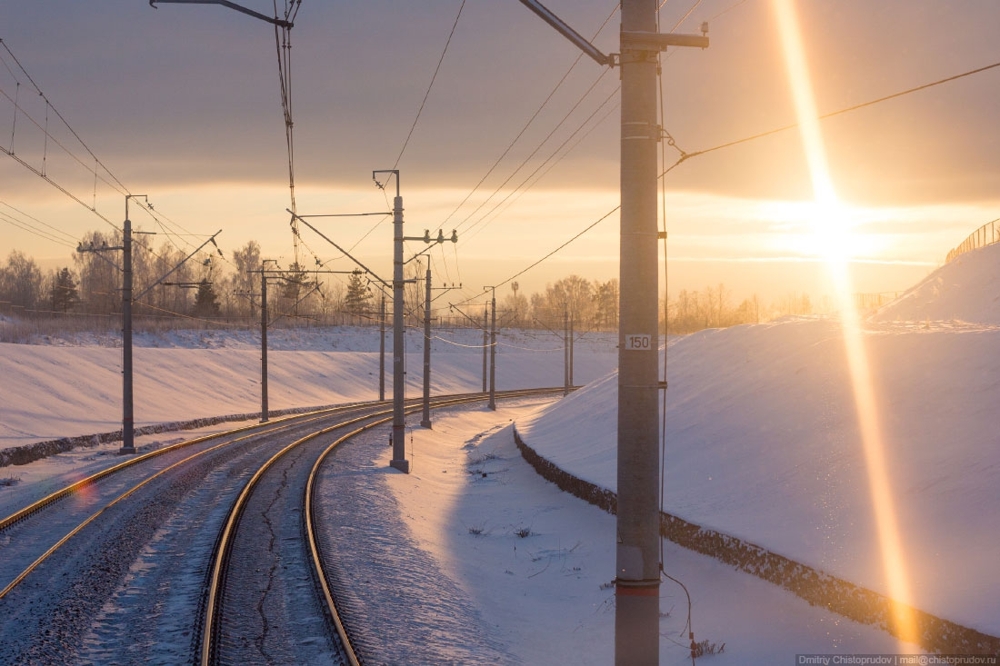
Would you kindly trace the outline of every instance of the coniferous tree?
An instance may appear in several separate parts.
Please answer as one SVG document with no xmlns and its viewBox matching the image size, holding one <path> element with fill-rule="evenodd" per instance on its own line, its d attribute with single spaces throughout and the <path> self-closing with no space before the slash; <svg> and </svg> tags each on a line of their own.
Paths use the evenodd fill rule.
<svg viewBox="0 0 1000 666">
<path fill-rule="evenodd" d="M 367 314 L 371 311 L 372 305 L 372 295 L 368 288 L 364 275 L 360 270 L 355 270 L 349 277 L 346 295 L 344 299 L 344 305 L 347 312 L 357 315 L 362 315 Z"/>
<path fill-rule="evenodd" d="M 51 306 L 54 311 L 61 311 L 65 313 L 76 306 L 80 302 L 77 284 L 73 276 L 68 267 L 65 267 L 55 273 L 49 295 Z"/>
<path fill-rule="evenodd" d="M 199 284 L 195 299 L 194 311 L 193 312 L 195 316 L 203 317 L 210 316 L 218 316 L 220 309 L 217 295 L 214 290 L 212 283 L 206 279 L 202 279 Z"/>
</svg>

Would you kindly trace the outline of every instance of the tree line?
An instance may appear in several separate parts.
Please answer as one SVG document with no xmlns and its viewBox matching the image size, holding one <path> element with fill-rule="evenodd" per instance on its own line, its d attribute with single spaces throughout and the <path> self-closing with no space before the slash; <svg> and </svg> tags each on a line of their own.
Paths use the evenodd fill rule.
<svg viewBox="0 0 1000 666">
<path fill-rule="evenodd" d="M 187 253 L 169 242 L 154 248 L 140 235 L 133 247 L 133 292 L 138 295 L 171 270 L 168 280 L 149 290 L 133 307 L 134 316 L 184 320 L 202 320 L 254 324 L 260 317 L 262 268 L 268 283 L 268 319 L 315 320 L 332 324 L 378 324 L 383 297 L 391 312 L 391 293 L 386 286 L 359 270 L 338 279 L 293 264 L 283 271 L 262 258 L 259 243 L 250 241 L 226 258 L 205 253 L 184 262 Z M 121 312 L 121 252 L 91 251 L 74 253 L 71 264 L 44 273 L 33 259 L 14 249 L 0 266 L 0 303 L 13 312 L 39 312 L 51 315 L 70 314 L 115 315 Z M 618 329 L 619 280 L 599 281 L 572 275 L 546 285 L 544 290 L 526 296 L 513 281 L 498 296 L 497 324 L 502 328 L 539 328 L 561 333 L 569 319 L 576 331 L 592 330 L 611 331 Z M 809 296 L 793 294 L 765 306 L 756 294 L 737 303 L 723 283 L 696 291 L 683 290 L 664 302 L 666 312 L 660 315 L 660 329 L 679 334 L 710 328 L 762 322 L 779 315 L 812 313 Z M 405 296 L 407 325 L 420 326 L 424 316 L 424 274 L 416 263 L 409 270 Z M 483 322 L 483 303 L 458 306 L 434 305 L 432 315 L 441 326 L 470 326 Z M 122 246 L 120 232 L 94 232 L 89 233 L 80 246 L 97 250 Z"/>
</svg>

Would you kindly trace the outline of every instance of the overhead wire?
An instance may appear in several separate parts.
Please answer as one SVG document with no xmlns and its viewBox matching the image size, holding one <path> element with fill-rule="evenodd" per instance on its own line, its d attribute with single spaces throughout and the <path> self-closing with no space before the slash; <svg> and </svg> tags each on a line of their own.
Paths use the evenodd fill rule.
<svg viewBox="0 0 1000 666">
<path fill-rule="evenodd" d="M 500 185 L 495 188 L 493 192 L 460 222 L 456 225 L 456 229 L 461 231 L 465 225 L 505 187 L 528 163 L 555 134 L 597 86 L 610 70 L 605 68 L 593 83 L 557 124 L 535 148 L 528 156 L 524 158 L 521 162 Z M 612 94 L 617 93 L 617 89 Z"/>
<path fill-rule="evenodd" d="M 907 95 L 1000 67 L 1000 61 L 988 65 L 937 80 L 868 101 L 823 114 L 817 117 L 822 120 L 844 114 Z M 688 153 L 684 153 L 676 162 L 662 172 L 658 177 L 661 178 L 688 159 L 746 143 L 799 127 L 799 123 L 793 123 L 736 140 L 717 145 L 713 147 Z"/>
<path fill-rule="evenodd" d="M 571 134 L 517 186 L 509 192 L 487 212 L 475 222 L 470 225 L 466 231 L 467 233 L 480 225 L 488 226 L 489 222 L 483 224 L 490 215 L 517 193 L 530 188 L 535 183 L 528 184 L 530 180 L 552 161 L 570 141 L 574 139 L 587 125 L 619 92 L 620 86 L 615 88 Z M 467 238 L 475 237 L 475 233 Z M 609 117 L 610 112 L 603 117 Z M 612 113 L 615 105 L 613 104 Z M 560 158 L 555 163 L 561 160 Z"/>
<path fill-rule="evenodd" d="M 50 101 L 31 76 L 10 49 L 4 40 L 0 37 L 0 44 L 13 60 L 18 67 L 37 92 L 65 126 L 87 152 L 104 171 L 115 181 L 122 191 L 127 192 L 128 190 L 114 174 L 96 155 Z M 18 77 L 11 72 L 16 81 Z"/>
<path fill-rule="evenodd" d="M 0 199 L 0 205 L 10 209 L 19 215 L 30 220 L 36 224 L 45 227 L 51 231 L 44 231 L 27 222 L 21 221 L 25 225 L 36 228 L 39 234 L 44 234 L 51 236 L 51 240 L 62 243 L 70 243 L 75 247 L 77 240 L 75 237 L 60 229 L 37 218 Z"/>
<path fill-rule="evenodd" d="M 583 54 L 579 54 L 551 91 L 546 97 L 511 141 L 476 184 L 456 207 L 445 218 L 438 226 L 436 231 L 442 230 L 448 221 L 452 219 L 488 179 L 546 107 L 566 81 L 581 59 Z M 591 39 L 595 39 L 604 29 L 620 9 L 620 4 L 616 1 L 612 10 L 594 33 Z M 456 244 L 453 248 L 456 271 L 461 282 L 461 268 Z M 464 219 L 463 223 L 482 208 L 482 204 Z M 523 167 L 523 163 L 510 175 L 510 179 Z M 487 203 L 497 193 L 495 192 L 483 202 Z M 549 137 L 545 138 L 535 152 L 547 141 Z M 589 89 L 577 104 L 578 105 L 589 92 Z M 603 72 L 598 78 L 603 77 Z"/>
<path fill-rule="evenodd" d="M 295 194 L 295 181 L 294 128 L 292 102 L 291 30 L 292 24 L 290 19 L 297 15 L 302 0 L 285 0 L 284 10 L 285 24 L 280 26 L 274 22 L 274 29 L 279 77 L 279 86 L 284 120 L 287 152 L 291 218 L 289 223 L 292 231 L 293 249 L 294 264 L 299 265 L 299 244 L 301 240 L 298 228 L 297 209 Z M 273 0 L 274 10 L 276 19 L 278 14 L 277 0 Z"/>
<path fill-rule="evenodd" d="M 666 178 L 659 178 L 660 184 L 662 226 L 660 233 L 663 255 L 664 300 L 663 305 L 664 327 L 664 338 L 662 372 L 662 386 L 660 390 L 660 420 L 659 429 L 660 441 L 659 510 L 660 515 L 664 514 L 665 506 L 666 436 L 666 425 L 668 377 L 668 350 L 667 341 L 669 317 L 667 303 L 668 276 L 667 255 L 667 227 Z M 666 144 L 678 150 L 683 158 L 685 154 L 676 144 L 672 136 L 665 129 L 665 105 L 662 70 L 663 57 L 658 55 L 657 62 L 658 112 L 658 122 L 662 132 L 665 136 L 660 139 L 660 160 L 661 168 L 666 162 Z M 692 605 L 690 593 L 684 583 L 665 572 L 664 539 L 662 533 L 659 537 L 659 575 L 672 581 L 682 588 L 687 600 L 686 628 L 690 644 L 690 655 L 693 666 L 695 662 L 695 648 L 692 618 Z M 683 23 L 700 4 L 702 0 L 698 0 L 691 8 L 674 26 L 673 30 Z M 660 28 L 660 11 L 656 15 L 657 32 Z"/>
<path fill-rule="evenodd" d="M 619 204 L 569 239 L 530 265 L 493 286 L 494 288 L 498 288 L 511 282 L 553 256 L 560 251 L 587 233 L 613 214 L 621 209 Z M 487 293 L 488 289 L 478 293 L 466 300 L 455 304 L 460 305 L 471 301 Z"/>
<path fill-rule="evenodd" d="M 15 217 L 3 211 L 0 211 L 0 220 L 15 227 L 48 241 L 70 248 L 75 248 L 76 244 L 57 237 Z"/>
<path fill-rule="evenodd" d="M 0 95 L 6 98 L 14 105 L 15 111 L 20 111 L 21 114 L 43 133 L 47 140 L 51 140 L 86 171 L 113 189 L 124 195 L 128 190 L 118 188 L 115 184 L 100 176 L 97 169 L 91 167 L 53 135 L 43 124 L 39 122 L 19 104 L 15 98 L 11 97 L 6 90 L 0 87 Z M 13 148 L 13 129 L 12 132 L 11 146 L 6 149 L 0 147 L 5 153 L 12 157 L 16 154 Z M 43 169 L 35 167 L 34 171 L 44 178 L 48 176 Z M 51 106 L 46 100 L 46 109 Z M 120 185 L 115 177 L 115 182 Z"/>
<path fill-rule="evenodd" d="M 549 258 L 568 245 L 580 237 L 588 232 L 609 216 L 619 210 L 621 206 L 617 206 L 590 225 L 574 236 L 565 243 L 521 271 L 501 282 L 498 286 L 504 285 L 512 281 L 521 275 L 532 269 Z M 673 28 L 675 30 L 683 21 L 687 19 L 700 4 L 701 0 L 698 0 L 685 15 L 679 20 L 675 24 Z M 579 142 L 609 116 L 617 107 L 617 105 L 611 108 L 605 116 L 591 127 L 578 141 Z M 686 153 L 678 147 L 669 134 L 665 132 L 668 143 L 670 145 L 679 151 L 683 157 Z M 746 1 L 744 0 L 740 0 L 715 16 L 721 16 Z M 483 295 L 486 292 L 478 292 L 464 301 L 458 304 L 469 302 Z M 616 8 L 597 32 L 599 33 L 607 23 L 611 19 L 618 8 Z M 666 0 L 660 4 L 661 8 L 666 2 Z M 463 222 L 468 220 L 470 218 L 466 218 Z M 661 174 L 661 179 L 664 174 Z M 452 214 L 458 210 L 456 209 Z M 479 220 L 481 222 L 483 218 Z"/>
<path fill-rule="evenodd" d="M 582 51 L 576 58 L 551 91 L 512 140 L 479 181 L 451 213 L 449 213 L 439 227 L 441 229 L 458 212 L 494 171 L 537 118 L 562 86 L 583 57 Z M 614 8 L 595 33 L 591 39 L 595 39 L 620 9 L 620 5 L 617 1 Z"/>
<path fill-rule="evenodd" d="M 392 168 L 393 170 L 397 169 L 400 161 L 407 147 L 423 111 L 453 37 L 463 10 L 467 0 L 462 0 L 445 44 L 434 71 L 424 96 L 421 102 L 416 115 Z"/>
<path fill-rule="evenodd" d="M 713 21 L 745 3 L 748 0 L 738 0 L 726 8 L 712 16 L 708 20 L 709 22 Z"/>
</svg>

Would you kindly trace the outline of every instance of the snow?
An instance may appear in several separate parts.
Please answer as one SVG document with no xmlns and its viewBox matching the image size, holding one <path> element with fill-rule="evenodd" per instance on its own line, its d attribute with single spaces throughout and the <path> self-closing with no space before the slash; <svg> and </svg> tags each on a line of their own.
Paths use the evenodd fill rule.
<svg viewBox="0 0 1000 666">
<path fill-rule="evenodd" d="M 543 481 L 522 458 L 514 444 L 511 421 L 528 418 L 532 404 L 501 404 L 496 414 L 480 408 L 437 417 L 431 430 L 416 430 L 413 437 L 414 465 L 410 475 L 378 474 L 391 457 L 387 450 L 370 473 L 387 483 L 412 536 L 433 557 L 439 570 L 471 597 L 490 633 L 518 657 L 503 663 L 595 665 L 613 663 L 614 629 L 614 598 L 615 518 Z M 717 666 L 791 663 L 796 653 L 897 652 L 902 648 L 894 637 L 810 605 L 786 591 L 668 542 L 664 545 L 668 571 L 688 586 L 693 598 L 692 622 L 697 640 L 725 646 L 724 652 L 704 660 Z M 687 603 L 683 590 L 667 580 L 661 587 L 661 664 L 690 664 L 686 635 Z M 416 589 L 414 605 L 424 608 L 424 590 Z M 903 646 L 904 651 L 919 652 L 915 646 Z"/>
<path fill-rule="evenodd" d="M 121 428 L 121 348 L 74 343 L 99 340 L 80 334 L 64 337 L 45 337 L 42 344 L 0 343 L 0 377 L 4 378 L 0 408 L 0 448 L 65 437 L 113 431 Z M 248 331 L 184 331 L 136 336 L 133 358 L 135 426 L 232 414 L 250 414 L 260 411 L 260 366 L 259 337 Z M 268 372 L 269 410 L 378 399 L 378 335 L 373 329 L 329 328 L 277 330 L 269 335 Z M 514 332 L 498 336 L 497 389 L 561 385 L 563 380 L 563 352 L 556 336 Z M 443 394 L 482 390 L 482 336 L 478 331 L 457 330 L 437 333 L 432 346 L 432 394 Z M 616 366 L 614 335 L 587 334 L 577 345 L 575 381 L 585 383 Z M 406 336 L 408 396 L 418 396 L 422 392 L 422 333 L 411 332 Z M 386 391 L 391 394 L 391 339 L 386 356 Z M 116 341 L 100 338 L 105 345 Z"/>
<path fill-rule="evenodd" d="M 587 387 L 547 406 L 502 404 L 496 413 L 474 408 L 435 418 L 433 430 L 413 428 L 413 474 L 386 473 L 381 457 L 374 468 L 389 491 L 370 497 L 397 509 L 411 545 L 431 558 L 462 603 L 438 605 L 476 614 L 472 626 L 489 627 L 483 645 L 525 663 L 608 663 L 612 649 L 614 518 L 542 481 L 512 448 L 511 422 L 534 450 L 574 475 L 614 491 L 617 374 L 614 336 L 594 336 L 578 343 L 576 379 Z M 695 334 L 669 341 L 664 510 L 692 522 L 739 538 L 879 592 L 886 592 L 839 322 L 835 318 L 807 317 Z M 961 255 L 876 314 L 868 323 L 864 341 L 870 358 L 915 606 L 993 635 L 1000 635 L 1000 448 L 993 419 L 1000 394 L 1000 299 L 994 296 L 1000 275 L 1000 245 Z M 780 664 L 796 653 L 918 651 L 881 632 L 807 605 L 789 592 L 667 543 L 665 567 L 692 590 L 696 638 L 727 645 L 713 664 Z M 0 345 L 0 447 L 118 429 L 120 414 L 120 352 L 113 339 L 79 336 Z M 139 335 L 135 354 L 137 425 L 259 410 L 259 353 L 254 333 L 218 331 Z M 374 399 L 377 389 L 377 336 L 364 329 L 294 329 L 271 337 L 269 390 L 272 409 Z M 0 485 L 0 512 L 3 516 L 58 484 L 112 463 L 117 444 L 107 444 L 0 471 L 0 478 L 21 478 L 20 484 Z M 560 385 L 563 375 L 561 342 L 550 334 L 509 333 L 500 339 L 497 388 Z M 434 339 L 434 393 L 481 390 L 481 333 L 452 330 Z M 662 663 L 687 663 L 686 650 L 677 646 L 687 613 L 680 589 L 663 584 Z M 410 332 L 407 342 L 408 394 L 417 396 L 421 382 L 421 335 Z M 140 446 L 157 447 L 183 436 L 175 433 L 139 438 Z M 432 575 L 412 591 L 417 598 L 436 594 Z"/>
<path fill-rule="evenodd" d="M 665 510 L 689 521 L 742 539 L 885 594 L 889 592 L 883 571 L 839 322 L 829 318 L 799 318 L 768 324 L 704 331 L 669 344 L 665 440 Z M 944 267 L 884 311 L 865 336 L 878 398 L 914 605 L 929 612 L 993 635 L 1000 635 L 1000 529 L 1000 448 L 993 417 L 1000 394 L 1000 330 L 991 324 L 993 297 L 980 287 L 990 281 L 968 280 L 977 268 L 987 276 L 997 274 L 997 248 L 991 246 Z M 524 439 L 541 455 L 578 477 L 614 491 L 616 483 L 617 374 L 613 373 L 542 412 L 517 422 Z M 884 323 L 888 312 L 936 313 L 964 317 L 965 325 L 932 321 Z M 936 293 L 949 304 L 938 304 L 925 295 L 930 285 L 965 285 Z M 903 309 L 924 293 L 921 310 Z"/>
<path fill-rule="evenodd" d="M 929 321 L 946 321 L 965 322 L 982 325 L 1000 325 L 1000 244 L 993 244 L 958 256 L 941 270 L 936 271 L 875 314 L 873 319 L 880 322 L 895 321 L 924 322 Z"/>
</svg>

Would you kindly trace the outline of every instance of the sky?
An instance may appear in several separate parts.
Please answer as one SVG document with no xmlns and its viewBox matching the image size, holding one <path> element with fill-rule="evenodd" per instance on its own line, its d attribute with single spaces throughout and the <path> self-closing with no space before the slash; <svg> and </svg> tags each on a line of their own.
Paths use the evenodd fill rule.
<svg viewBox="0 0 1000 666">
<path fill-rule="evenodd" d="M 579 56 L 575 48 L 515 0 L 434 0 L 420 3 L 303 1 L 292 32 L 292 91 L 297 211 L 303 215 L 386 211 L 395 185 L 384 193 L 373 184 L 371 171 L 399 166 L 407 235 L 457 228 L 460 242 L 432 249 L 435 282 L 462 283 L 464 298 L 511 278 L 612 211 L 619 201 L 617 73 Z M 228 254 L 253 239 L 285 267 L 293 261 L 287 157 L 273 28 L 263 22 L 218 6 L 161 4 L 155 9 L 143 0 L 38 0 L 0 5 L 0 37 L 52 104 L 47 107 L 4 48 L 0 48 L 0 146 L 24 162 L 0 153 L 0 257 L 18 248 L 49 268 L 70 264 L 76 240 L 92 229 L 109 231 L 124 218 L 123 195 L 93 176 L 94 158 L 57 119 L 57 110 L 102 164 L 133 194 L 145 194 L 167 221 L 162 226 L 138 212 L 130 216 L 141 229 L 160 232 L 155 241 L 189 249 L 220 228 L 219 245 Z M 999 68 L 822 121 L 821 126 L 838 195 L 852 213 L 855 290 L 863 292 L 901 292 L 926 275 L 966 236 L 1000 214 L 1000 159 L 994 123 L 1000 109 Z M 765 301 L 803 290 L 818 297 L 828 289 L 822 251 L 810 230 L 811 189 L 799 135 L 794 129 L 689 159 L 665 176 L 669 293 L 724 283 L 736 299 L 759 293 Z M 984 0 L 953 4 L 928 0 L 838 1 L 801 0 L 798 5 L 817 107 L 824 114 L 997 62 L 993 29 L 1000 21 L 1000 5 Z M 796 122 L 769 0 L 667 0 L 661 12 L 662 31 L 697 32 L 702 21 L 710 21 L 710 49 L 671 49 L 663 59 L 664 125 L 677 147 L 665 146 L 665 167 L 679 157 Z M 527 293 L 572 273 L 603 281 L 618 276 L 618 215 L 612 214 L 554 256 L 516 279 Z M 391 273 L 391 224 L 381 217 L 315 218 L 317 229 L 385 277 Z M 548 0 L 547 6 L 588 38 L 597 31 L 618 5 L 607 0 Z M 301 229 L 300 262 L 348 271 L 354 266 L 316 232 Z M 620 18 L 616 12 L 593 41 L 603 52 L 615 52 Z M 454 33 L 416 126 L 412 126 L 453 25 Z M 554 89 L 551 98 L 501 161 L 496 162 Z M 244 0 L 246 6 L 270 15 L 272 2 Z M 76 197 L 78 202 L 32 173 L 25 163 Z M 45 231 L 48 239 L 21 229 L 10 221 Z M 425 247 L 409 243 L 407 257 Z"/>
</svg>

